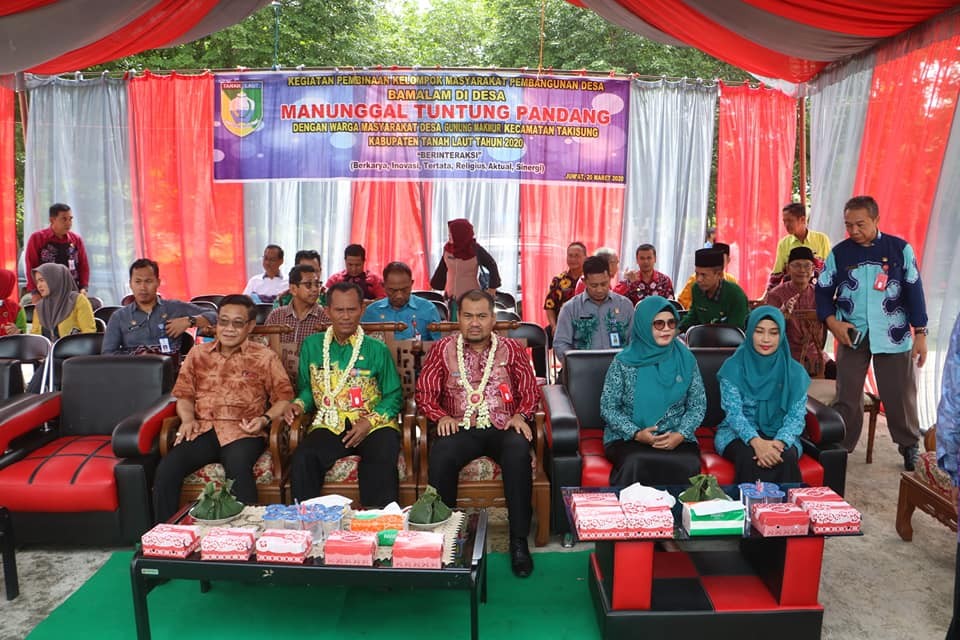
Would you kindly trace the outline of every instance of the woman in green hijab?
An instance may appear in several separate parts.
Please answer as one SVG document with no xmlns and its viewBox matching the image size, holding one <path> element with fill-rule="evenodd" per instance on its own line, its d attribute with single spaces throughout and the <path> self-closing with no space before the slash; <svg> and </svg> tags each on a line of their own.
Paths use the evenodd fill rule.
<svg viewBox="0 0 960 640">
<path fill-rule="evenodd" d="M 798 461 L 801 451 L 798 439 L 805 426 L 806 394 L 811 380 L 801 364 L 792 358 L 786 336 L 784 315 L 775 306 L 759 306 L 748 317 L 746 339 L 719 370 L 721 401 L 726 417 L 718 428 L 714 443 L 717 451 L 736 465 L 735 482 L 767 481 L 780 483 L 801 482 Z"/>
<path fill-rule="evenodd" d="M 635 307 L 630 345 L 615 357 L 607 372 L 601 398 L 601 414 L 605 422 L 604 441 L 606 457 L 614 464 L 609 481 L 612 486 L 624 486 L 637 482 L 649 485 L 684 484 L 688 478 L 700 472 L 699 449 L 694 434 L 705 414 L 706 402 L 703 384 L 695 358 L 689 350 L 676 336 L 678 317 L 674 306 L 662 296 L 649 296 Z"/>
</svg>

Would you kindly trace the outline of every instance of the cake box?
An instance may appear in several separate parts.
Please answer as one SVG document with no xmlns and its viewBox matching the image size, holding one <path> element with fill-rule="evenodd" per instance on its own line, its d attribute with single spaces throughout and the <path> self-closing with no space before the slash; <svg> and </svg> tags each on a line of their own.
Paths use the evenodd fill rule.
<svg viewBox="0 0 960 640">
<path fill-rule="evenodd" d="M 788 501 L 793 502 L 802 507 L 808 502 L 838 502 L 843 501 L 842 497 L 829 487 L 822 486 L 820 487 L 813 487 L 793 488 L 788 490 Z"/>
<path fill-rule="evenodd" d="M 588 507 L 600 507 L 619 506 L 620 502 L 615 493 L 609 492 L 579 492 L 570 494 L 570 502 L 572 515 L 576 516 L 580 509 Z"/>
<path fill-rule="evenodd" d="M 200 541 L 201 560 L 248 561 L 253 551 L 255 543 L 255 528 L 251 527 L 241 528 L 230 528 L 214 527 Z"/>
<path fill-rule="evenodd" d="M 737 501 L 719 499 L 698 502 L 684 503 L 682 512 L 683 526 L 690 536 L 721 535 L 743 535 L 745 519 L 745 508 L 743 504 Z"/>
<path fill-rule="evenodd" d="M 583 506 L 578 508 L 574 516 L 578 537 L 583 540 L 626 538 L 632 537 L 630 529 L 628 528 L 625 515 L 619 503 L 602 506 Z"/>
<path fill-rule="evenodd" d="M 442 559 L 444 536 L 442 533 L 426 531 L 399 531 L 394 541 L 392 555 L 392 567 L 397 568 L 408 568 L 441 569 Z"/>
<path fill-rule="evenodd" d="M 631 537 L 648 538 L 672 538 L 674 533 L 674 517 L 671 509 L 664 504 L 650 505 L 645 505 L 635 502 L 629 502 L 621 505 L 626 522 L 626 526 L 630 533 Z"/>
<path fill-rule="evenodd" d="M 806 511 L 796 504 L 789 503 L 756 504 L 752 506 L 751 517 L 752 525 L 763 537 L 794 536 L 805 535 L 810 529 L 810 517 Z"/>
<path fill-rule="evenodd" d="M 297 530 L 287 530 L 269 529 L 264 532 L 256 542 L 256 558 L 258 562 L 277 562 L 295 564 L 301 564 L 305 562 L 306 556 L 312 546 L 312 537 L 309 531 Z"/>
<path fill-rule="evenodd" d="M 141 537 L 142 552 L 144 556 L 184 559 L 195 551 L 200 544 L 199 527 L 188 525 L 173 525 L 164 523 L 155 526 Z"/>
<path fill-rule="evenodd" d="M 324 562 L 328 565 L 372 566 L 377 544 L 377 533 L 368 531 L 352 531 L 335 530 L 328 535 L 324 545 Z"/>
<path fill-rule="evenodd" d="M 859 533 L 861 524 L 861 513 L 846 502 L 842 501 L 808 502 L 803 506 L 809 515 L 813 533 L 826 535 L 831 534 Z"/>
</svg>

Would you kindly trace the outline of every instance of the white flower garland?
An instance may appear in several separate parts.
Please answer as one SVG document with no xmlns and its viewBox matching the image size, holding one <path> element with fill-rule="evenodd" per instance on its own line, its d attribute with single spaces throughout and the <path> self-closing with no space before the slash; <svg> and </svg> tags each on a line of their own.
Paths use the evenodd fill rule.
<svg viewBox="0 0 960 640">
<path fill-rule="evenodd" d="M 330 349 L 334 336 L 334 331 L 332 325 L 325 333 L 323 345 L 322 399 L 317 408 L 319 423 L 335 428 L 339 423 L 339 416 L 336 404 L 336 399 L 344 389 L 350 376 L 348 372 L 352 371 L 359 357 L 360 351 L 364 338 L 364 329 L 359 325 L 353 335 L 355 339 L 350 359 L 335 389 L 331 390 L 330 385 L 331 366 L 330 359 Z"/>
<path fill-rule="evenodd" d="M 481 380 L 477 388 L 473 388 L 470 384 L 464 358 L 464 340 L 462 334 L 458 335 L 456 347 L 459 372 L 459 381 L 466 393 L 467 405 L 460 426 L 465 429 L 471 428 L 471 418 L 476 412 L 476 428 L 488 428 L 491 424 L 488 404 L 484 400 L 484 393 L 493 368 L 498 342 L 498 335 L 494 332 L 491 336 L 491 345 Z"/>
</svg>

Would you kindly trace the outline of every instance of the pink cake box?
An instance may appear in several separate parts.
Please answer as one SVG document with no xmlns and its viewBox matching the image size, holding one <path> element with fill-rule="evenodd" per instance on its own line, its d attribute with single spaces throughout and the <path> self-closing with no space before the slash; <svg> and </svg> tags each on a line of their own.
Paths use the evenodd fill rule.
<svg viewBox="0 0 960 640">
<path fill-rule="evenodd" d="M 787 497 L 789 502 L 795 503 L 802 507 L 807 502 L 814 502 L 843 501 L 842 497 L 829 487 L 804 487 L 798 488 L 788 489 Z"/>
<path fill-rule="evenodd" d="M 674 519 L 672 511 L 666 504 L 645 505 L 637 502 L 629 502 L 621 505 L 625 517 L 627 529 L 630 530 L 632 536 L 643 538 L 672 538 L 674 533 Z"/>
<path fill-rule="evenodd" d="M 762 536 L 767 537 L 792 536 L 806 535 L 810 527 L 810 515 L 798 505 L 793 503 L 760 503 L 752 505 L 751 514 L 751 522 L 753 527 L 757 529 Z"/>
<path fill-rule="evenodd" d="M 349 531 L 335 530 L 329 534 L 324 545 L 324 561 L 327 565 L 372 566 L 377 544 L 377 533 L 365 531 Z"/>
<path fill-rule="evenodd" d="M 141 537 L 142 552 L 144 556 L 174 558 L 183 559 L 192 554 L 200 544 L 199 527 L 190 525 L 173 525 L 164 523 L 155 526 Z"/>
<path fill-rule="evenodd" d="M 309 531 L 299 530 L 289 530 L 269 529 L 264 532 L 256 542 L 256 561 L 261 562 L 275 562 L 295 564 L 301 564 L 305 562 L 306 556 L 312 545 L 312 536 Z"/>
<path fill-rule="evenodd" d="M 580 508 L 574 517 L 578 536 L 582 540 L 624 538 L 633 537 L 633 532 L 628 526 L 624 512 L 618 502 L 616 505 L 598 506 L 589 506 Z"/>
<path fill-rule="evenodd" d="M 255 528 L 227 528 L 217 527 L 211 529 L 202 539 L 200 543 L 201 560 L 245 561 L 249 560 L 255 545 Z"/>
<path fill-rule="evenodd" d="M 861 515 L 859 511 L 844 501 L 830 501 L 826 502 L 810 502 L 804 506 L 810 517 L 812 531 L 816 534 L 830 534 L 859 533 L 861 524 Z"/>
<path fill-rule="evenodd" d="M 615 493 L 609 492 L 581 492 L 571 494 L 571 511 L 575 517 L 579 510 L 588 507 L 619 506 L 619 501 Z"/>
<path fill-rule="evenodd" d="M 441 569 L 442 559 L 444 537 L 443 533 L 423 531 L 398 531 L 392 550 L 392 567 L 397 568 Z"/>
</svg>

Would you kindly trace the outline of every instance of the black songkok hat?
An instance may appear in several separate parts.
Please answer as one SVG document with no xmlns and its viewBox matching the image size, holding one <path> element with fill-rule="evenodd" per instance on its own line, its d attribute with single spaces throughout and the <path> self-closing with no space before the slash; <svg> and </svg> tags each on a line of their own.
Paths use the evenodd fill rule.
<svg viewBox="0 0 960 640">
<path fill-rule="evenodd" d="M 801 247 L 796 247 L 790 251 L 788 258 L 788 263 L 797 260 L 808 260 L 814 263 L 815 257 L 813 252 L 809 247 L 799 246 Z"/>
<path fill-rule="evenodd" d="M 726 243 L 718 242 L 713 244 L 711 248 L 722 253 L 723 255 L 728 256 L 730 255 L 730 245 Z"/>
<path fill-rule="evenodd" d="M 695 254 L 695 266 L 704 268 L 717 267 L 722 268 L 724 259 L 722 252 L 713 248 L 697 250 Z"/>
</svg>

